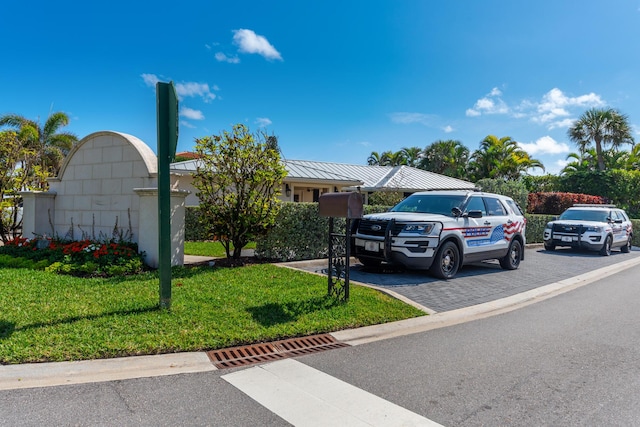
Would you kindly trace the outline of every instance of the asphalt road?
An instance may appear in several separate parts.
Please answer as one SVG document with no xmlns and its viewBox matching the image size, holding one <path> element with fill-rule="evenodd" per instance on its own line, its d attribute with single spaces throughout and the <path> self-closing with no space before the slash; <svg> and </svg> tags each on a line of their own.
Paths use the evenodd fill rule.
<svg viewBox="0 0 640 427">
<path fill-rule="evenodd" d="M 406 271 L 397 269 L 374 270 L 365 268 L 358 262 L 350 268 L 350 280 L 372 285 L 395 292 L 434 312 L 443 312 L 487 302 L 514 295 L 546 285 L 640 256 L 640 248 L 636 247 L 626 254 L 614 249 L 611 256 L 605 257 L 594 252 L 573 250 L 569 248 L 560 248 L 552 252 L 546 251 L 540 246 L 531 246 L 526 248 L 525 259 L 517 270 L 508 271 L 502 270 L 497 261 L 490 261 L 464 266 L 453 279 L 444 281 L 434 278 L 424 271 Z M 318 273 L 326 273 L 327 261 L 319 261 L 311 263 L 290 263 L 301 269 Z"/>
</svg>

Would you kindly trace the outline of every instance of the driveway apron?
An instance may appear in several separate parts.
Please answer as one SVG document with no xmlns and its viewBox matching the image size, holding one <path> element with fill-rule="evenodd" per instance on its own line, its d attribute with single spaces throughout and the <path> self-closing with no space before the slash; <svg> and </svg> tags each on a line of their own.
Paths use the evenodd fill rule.
<svg viewBox="0 0 640 427">
<path fill-rule="evenodd" d="M 487 261 L 464 266 L 452 280 L 441 280 L 434 278 L 426 271 L 411 271 L 394 268 L 372 269 L 363 267 L 359 262 L 350 268 L 350 280 L 390 290 L 436 312 L 442 312 L 462 308 L 495 300 L 510 296 L 605 267 L 616 268 L 615 264 L 640 256 L 640 249 L 635 247 L 627 254 L 614 250 L 610 256 L 602 256 L 594 252 L 578 251 L 567 248 L 554 251 L 546 251 L 540 247 L 535 246 L 526 248 L 525 259 L 517 270 L 503 270 L 497 261 Z M 319 259 L 317 263 L 304 264 L 297 268 L 326 275 L 328 261 Z"/>
</svg>

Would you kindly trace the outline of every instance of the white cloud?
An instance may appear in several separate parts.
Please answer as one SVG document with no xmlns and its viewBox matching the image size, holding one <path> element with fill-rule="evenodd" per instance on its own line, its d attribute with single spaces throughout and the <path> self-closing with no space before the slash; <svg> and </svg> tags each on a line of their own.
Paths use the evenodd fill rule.
<svg viewBox="0 0 640 427">
<path fill-rule="evenodd" d="M 238 46 L 241 53 L 258 54 L 269 60 L 282 60 L 282 56 L 268 40 L 264 36 L 258 35 L 253 31 L 248 29 L 239 29 L 234 31 L 233 42 Z"/>
<path fill-rule="evenodd" d="M 233 57 L 228 56 L 221 52 L 217 52 L 216 54 L 215 52 L 215 59 L 220 62 L 225 62 L 235 64 L 240 63 L 240 60 L 238 56 L 231 56 Z"/>
<path fill-rule="evenodd" d="M 452 126 L 448 125 L 444 127 L 443 130 L 446 133 L 450 133 L 454 131 L 454 128 Z"/>
<path fill-rule="evenodd" d="M 568 128 L 574 124 L 575 119 L 567 118 L 562 120 L 553 122 L 548 125 L 548 130 L 552 130 L 556 128 Z"/>
<path fill-rule="evenodd" d="M 180 122 L 180 126 L 183 126 L 192 129 L 197 128 L 194 125 L 186 121 L 182 120 Z"/>
<path fill-rule="evenodd" d="M 256 119 L 255 122 L 258 126 L 259 127 L 264 127 L 268 126 L 272 124 L 272 121 L 269 119 L 260 117 Z"/>
<path fill-rule="evenodd" d="M 434 121 L 437 117 L 434 115 L 420 113 L 400 112 L 390 114 L 391 121 L 394 123 L 405 124 L 418 123 L 422 124 L 426 126 L 431 126 Z"/>
<path fill-rule="evenodd" d="M 502 92 L 497 88 L 493 88 L 486 96 L 476 101 L 474 107 L 466 110 L 466 115 L 470 117 L 476 117 L 485 114 L 508 114 L 511 110 L 501 98 Z"/>
<path fill-rule="evenodd" d="M 212 92 L 207 83 L 184 82 L 175 84 L 176 92 L 180 100 L 186 97 L 201 97 L 205 103 L 216 99 L 216 95 Z M 151 87 L 155 87 L 157 82 L 161 81 L 157 75 L 153 74 L 142 74 L 141 76 L 145 84 Z M 218 91 L 218 87 L 214 85 L 213 89 Z"/>
<path fill-rule="evenodd" d="M 143 74 L 140 76 L 144 79 L 143 80 L 146 85 L 151 87 L 155 87 L 156 85 L 160 80 L 155 74 Z"/>
<path fill-rule="evenodd" d="M 201 111 L 192 109 L 187 107 L 181 107 L 180 110 L 179 115 L 186 118 L 193 120 L 202 120 L 204 119 L 204 115 Z"/>
<path fill-rule="evenodd" d="M 212 93 L 207 83 L 185 82 L 175 84 L 177 94 L 181 99 L 187 97 L 201 97 L 204 102 L 209 102 L 215 99 L 216 95 Z"/>
<path fill-rule="evenodd" d="M 549 136 L 545 136 L 532 143 L 518 143 L 519 146 L 530 154 L 532 155 L 539 154 L 558 154 L 567 153 L 570 151 L 570 147 L 564 143 L 559 143 Z"/>
<path fill-rule="evenodd" d="M 543 96 L 542 100 L 537 106 L 538 115 L 532 118 L 535 121 L 542 123 L 554 122 L 557 118 L 569 116 L 570 112 L 566 109 L 573 107 L 588 108 L 601 106 L 605 104 L 599 95 L 592 93 L 575 97 L 570 97 L 566 95 L 558 88 L 553 88 Z"/>
<path fill-rule="evenodd" d="M 507 114 L 511 117 L 518 119 L 528 119 L 536 123 L 546 126 L 548 130 L 570 127 L 574 120 L 571 116 L 579 114 L 586 108 L 599 107 L 606 104 L 599 95 L 592 92 L 574 97 L 566 95 L 560 88 L 553 88 L 543 95 L 540 101 L 524 100 L 514 107 L 510 107 L 502 98 L 502 91 L 494 87 L 486 96 L 477 100 L 473 107 L 466 110 L 465 114 L 469 117 L 475 117 L 487 114 Z"/>
</svg>

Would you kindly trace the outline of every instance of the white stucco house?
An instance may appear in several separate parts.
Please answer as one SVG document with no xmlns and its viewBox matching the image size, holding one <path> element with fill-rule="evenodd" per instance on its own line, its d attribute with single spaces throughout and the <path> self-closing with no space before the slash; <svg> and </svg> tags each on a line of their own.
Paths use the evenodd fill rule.
<svg viewBox="0 0 640 427">
<path fill-rule="evenodd" d="M 341 163 L 283 159 L 287 174 L 283 184 L 281 200 L 285 201 L 300 202 L 317 202 L 320 195 L 328 192 L 351 191 L 358 191 L 364 194 L 366 204 L 368 195 L 373 192 L 382 191 L 390 191 L 408 193 L 438 189 L 474 189 L 475 185 L 470 182 L 407 166 L 381 166 L 357 165 Z M 171 172 L 178 188 L 191 191 L 185 202 L 188 207 L 198 205 L 197 191 L 192 184 L 192 176 L 198 166 L 198 159 L 194 159 L 171 164 Z"/>
</svg>

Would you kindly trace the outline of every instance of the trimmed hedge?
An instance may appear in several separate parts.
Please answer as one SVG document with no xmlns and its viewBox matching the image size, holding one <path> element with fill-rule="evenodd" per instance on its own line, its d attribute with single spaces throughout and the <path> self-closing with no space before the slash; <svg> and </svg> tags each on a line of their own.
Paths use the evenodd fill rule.
<svg viewBox="0 0 640 427">
<path fill-rule="evenodd" d="M 319 216 L 317 203 L 304 203 L 284 202 L 282 206 L 275 225 L 266 236 L 256 239 L 256 246 L 255 253 L 257 257 L 282 261 L 291 261 L 324 258 L 328 256 L 328 244 L 329 218 Z M 364 214 L 384 212 L 391 207 L 364 205 Z M 344 232 L 346 221 L 342 218 L 334 218 L 334 232 Z"/>
<path fill-rule="evenodd" d="M 328 254 L 328 236 L 329 218 L 318 216 L 318 203 L 305 203 L 283 202 L 280 212 L 276 220 L 276 224 L 266 236 L 257 239 L 255 253 L 257 257 L 277 261 L 288 261 L 326 258 Z M 527 214 L 526 239 L 528 244 L 543 243 L 543 231 L 547 223 L 557 217 L 553 215 Z M 199 207 L 187 207 L 185 232 L 187 240 L 193 240 L 200 241 L 207 240 L 206 235 L 198 221 Z M 632 242 L 633 246 L 640 246 L 640 220 L 632 220 L 635 233 Z M 364 214 L 384 212 L 391 207 L 364 205 Z M 336 218 L 334 226 L 337 232 L 344 229 L 345 219 Z"/>
<path fill-rule="evenodd" d="M 539 193 L 529 193 L 528 198 L 528 207 L 527 212 L 537 214 L 549 214 L 558 215 L 576 204 L 605 204 L 609 201 L 600 196 L 596 196 L 576 193 L 556 192 L 541 192 Z"/>
</svg>

